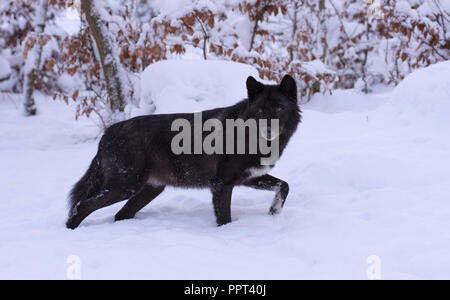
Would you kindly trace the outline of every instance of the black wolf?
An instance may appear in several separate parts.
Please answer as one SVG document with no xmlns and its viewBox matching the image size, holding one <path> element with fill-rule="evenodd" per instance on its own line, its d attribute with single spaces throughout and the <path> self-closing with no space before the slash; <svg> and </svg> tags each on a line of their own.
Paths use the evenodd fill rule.
<svg viewBox="0 0 450 300">
<path fill-rule="evenodd" d="M 171 141 L 177 133 L 171 130 L 171 125 L 175 119 L 185 119 L 193 123 L 193 114 L 167 114 L 143 116 L 117 123 L 107 129 L 99 144 L 98 151 L 85 175 L 78 181 L 71 191 L 69 217 L 65 226 L 71 229 L 76 229 L 86 217 L 96 210 L 129 199 L 115 217 L 115 221 L 133 218 L 137 212 L 148 204 L 163 191 L 166 185 L 189 188 L 210 188 L 217 224 L 221 225 L 231 222 L 231 198 L 233 187 L 239 185 L 275 192 L 275 198 L 270 210 L 271 214 L 279 213 L 284 204 L 289 190 L 288 183 L 266 173 L 274 166 L 261 166 L 261 154 L 174 154 L 171 148 Z M 297 99 L 297 88 L 295 80 L 287 74 L 279 85 L 263 85 L 250 76 L 247 81 L 248 98 L 230 107 L 219 108 L 202 112 L 204 119 L 219 119 L 222 123 L 227 119 L 257 120 L 266 119 L 279 119 L 279 154 L 281 155 L 289 140 L 295 131 L 301 119 L 301 113 Z"/>
</svg>

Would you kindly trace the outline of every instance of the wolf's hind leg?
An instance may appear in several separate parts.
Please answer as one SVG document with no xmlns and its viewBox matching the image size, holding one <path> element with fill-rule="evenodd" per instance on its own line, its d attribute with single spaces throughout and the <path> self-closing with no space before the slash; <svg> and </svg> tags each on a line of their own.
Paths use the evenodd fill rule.
<svg viewBox="0 0 450 300">
<path fill-rule="evenodd" d="M 269 212 L 271 214 L 276 214 L 280 213 L 283 207 L 289 191 L 289 185 L 284 181 L 273 176 L 267 174 L 262 176 L 249 179 L 242 184 L 245 186 L 263 190 L 275 191 L 275 196 Z"/>
<path fill-rule="evenodd" d="M 74 229 L 78 227 L 82 221 L 92 213 L 97 210 L 114 204 L 123 200 L 127 199 L 134 194 L 130 191 L 125 191 L 116 187 L 114 188 L 104 188 L 96 195 L 80 202 L 72 209 L 72 212 L 66 224 L 67 228 Z"/>
<path fill-rule="evenodd" d="M 128 200 L 126 204 L 122 208 L 115 216 L 115 221 L 117 221 L 134 218 L 135 214 L 151 202 L 155 198 L 164 190 L 165 186 L 154 186 L 149 184 L 145 184 L 138 193 Z"/>
</svg>

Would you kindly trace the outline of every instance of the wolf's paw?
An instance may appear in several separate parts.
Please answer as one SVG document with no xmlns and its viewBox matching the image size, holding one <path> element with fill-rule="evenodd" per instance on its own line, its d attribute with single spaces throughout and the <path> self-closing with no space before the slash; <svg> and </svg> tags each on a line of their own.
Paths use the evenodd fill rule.
<svg viewBox="0 0 450 300">
<path fill-rule="evenodd" d="M 115 222 L 129 219 L 132 219 L 136 216 L 135 215 L 128 212 L 122 211 L 121 209 L 115 216 Z"/>
<path fill-rule="evenodd" d="M 69 218 L 66 223 L 66 228 L 73 230 L 77 228 L 79 226 L 80 222 L 77 221 L 73 218 Z"/>
<path fill-rule="evenodd" d="M 218 218 L 216 221 L 218 227 L 225 225 L 229 223 L 231 223 L 232 219 L 231 221 L 231 218 Z"/>
<path fill-rule="evenodd" d="M 270 215 L 275 215 L 281 213 L 282 208 L 281 207 L 277 207 L 271 206 L 269 212 Z"/>
<path fill-rule="evenodd" d="M 284 201 L 282 197 L 281 197 L 279 193 L 277 193 L 270 208 L 269 213 L 271 215 L 279 214 L 281 211 L 283 207 Z"/>
</svg>

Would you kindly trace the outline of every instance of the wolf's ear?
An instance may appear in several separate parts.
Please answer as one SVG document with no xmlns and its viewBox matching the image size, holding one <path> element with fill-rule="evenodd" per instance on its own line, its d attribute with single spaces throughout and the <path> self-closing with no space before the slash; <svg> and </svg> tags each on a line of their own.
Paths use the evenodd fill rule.
<svg viewBox="0 0 450 300">
<path fill-rule="evenodd" d="M 294 99 L 297 99 L 297 86 L 295 80 L 289 75 L 285 75 L 280 84 L 279 88 L 281 92 L 285 95 Z"/>
<path fill-rule="evenodd" d="M 248 99 L 251 100 L 259 93 L 263 90 L 263 85 L 254 78 L 255 77 L 250 76 L 249 78 L 248 76 L 246 83 L 248 94 Z"/>
</svg>

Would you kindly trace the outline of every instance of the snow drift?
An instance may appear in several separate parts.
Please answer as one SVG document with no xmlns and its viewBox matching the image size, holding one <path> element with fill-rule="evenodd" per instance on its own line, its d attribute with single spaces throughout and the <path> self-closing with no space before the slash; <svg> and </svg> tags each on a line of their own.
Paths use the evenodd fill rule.
<svg viewBox="0 0 450 300">
<path fill-rule="evenodd" d="M 450 61 L 439 63 L 423 69 L 420 69 L 407 76 L 395 89 L 390 97 L 389 104 L 393 106 L 395 111 L 400 119 L 407 125 L 414 124 L 422 126 L 431 126 L 436 130 L 443 130 L 448 131 L 450 120 Z"/>
<path fill-rule="evenodd" d="M 143 113 L 149 110 L 158 113 L 190 112 L 232 105 L 247 97 L 246 87 L 245 83 L 248 76 L 258 77 L 258 73 L 256 69 L 248 65 L 239 63 L 219 61 L 189 60 L 187 61 L 162 61 L 149 66 L 141 75 L 141 103 L 142 109 L 138 112 Z"/>
</svg>

